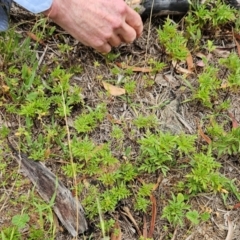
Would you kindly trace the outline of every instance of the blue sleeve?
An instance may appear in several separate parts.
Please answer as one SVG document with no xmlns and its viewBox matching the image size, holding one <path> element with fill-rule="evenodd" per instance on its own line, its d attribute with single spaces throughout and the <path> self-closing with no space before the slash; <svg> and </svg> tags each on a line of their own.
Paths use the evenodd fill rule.
<svg viewBox="0 0 240 240">
<path fill-rule="evenodd" d="M 39 13 L 47 10 L 51 7 L 53 0 L 13 0 L 17 3 L 24 8 L 33 13 Z"/>
<path fill-rule="evenodd" d="M 8 27 L 8 25 L 9 11 L 11 6 L 12 0 L 0 0 L 0 32 L 2 31 L 6 31 Z"/>
<path fill-rule="evenodd" d="M 53 0 L 14 0 L 17 3 L 24 8 L 34 13 L 39 13 L 49 9 L 51 7 Z M 5 31 L 8 29 L 8 25 L 9 13 L 12 1 L 12 0 L 0 0 L 0 33 L 1 31 Z"/>
</svg>

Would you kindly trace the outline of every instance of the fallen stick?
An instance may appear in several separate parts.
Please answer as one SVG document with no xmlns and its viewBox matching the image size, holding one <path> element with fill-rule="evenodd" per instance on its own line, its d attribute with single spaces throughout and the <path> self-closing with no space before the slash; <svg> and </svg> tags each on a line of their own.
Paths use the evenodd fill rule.
<svg viewBox="0 0 240 240">
<path fill-rule="evenodd" d="M 46 167 L 40 162 L 29 159 L 25 154 L 20 153 L 14 148 L 9 141 L 9 146 L 12 150 L 14 154 L 16 160 L 23 170 L 24 172 L 34 185 L 42 198 L 48 203 L 54 198 L 54 202 L 53 209 L 60 221 L 70 234 L 74 237 L 81 233 L 85 232 L 88 229 L 86 220 L 84 216 L 84 211 L 81 205 L 76 198 L 73 197 L 71 193 L 55 175 Z"/>
</svg>

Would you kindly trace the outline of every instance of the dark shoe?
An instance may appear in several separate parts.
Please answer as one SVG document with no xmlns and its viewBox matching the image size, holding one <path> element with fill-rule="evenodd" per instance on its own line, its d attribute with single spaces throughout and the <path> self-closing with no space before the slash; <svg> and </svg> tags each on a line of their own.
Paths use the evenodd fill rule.
<svg viewBox="0 0 240 240">
<path fill-rule="evenodd" d="M 151 8 L 152 10 L 152 14 L 155 15 L 161 16 L 164 15 L 179 15 L 184 14 L 188 11 L 189 7 L 189 3 L 188 0 L 143 0 L 142 5 L 145 9 L 141 15 L 144 17 L 150 16 L 151 12 Z"/>
<path fill-rule="evenodd" d="M 227 0 L 226 3 L 227 3 L 233 7 L 237 9 L 240 9 L 240 0 Z"/>
<path fill-rule="evenodd" d="M 159 16 L 166 15 L 181 15 L 185 14 L 188 10 L 190 5 L 188 0 L 142 0 L 144 1 L 140 4 L 144 7 L 145 10 L 140 15 L 144 18 L 150 16 L 151 12 L 151 8 L 152 10 L 152 14 L 155 15 L 161 15 Z M 240 9 L 240 0 L 226 0 L 226 3 L 237 9 Z M 201 2 L 200 0 L 197 2 Z"/>
</svg>

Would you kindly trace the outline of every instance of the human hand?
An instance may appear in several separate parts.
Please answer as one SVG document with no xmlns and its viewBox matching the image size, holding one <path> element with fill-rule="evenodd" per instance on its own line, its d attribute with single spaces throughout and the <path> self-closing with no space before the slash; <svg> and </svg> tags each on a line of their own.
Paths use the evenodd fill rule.
<svg viewBox="0 0 240 240">
<path fill-rule="evenodd" d="M 53 0 L 53 3 L 50 9 L 45 12 L 45 14 L 75 38 L 85 45 L 90 46 L 100 52 L 105 53 L 111 52 L 111 46 L 117 47 L 123 42 L 128 43 L 132 42 L 141 35 L 143 28 L 141 17 L 122 0 Z"/>
</svg>

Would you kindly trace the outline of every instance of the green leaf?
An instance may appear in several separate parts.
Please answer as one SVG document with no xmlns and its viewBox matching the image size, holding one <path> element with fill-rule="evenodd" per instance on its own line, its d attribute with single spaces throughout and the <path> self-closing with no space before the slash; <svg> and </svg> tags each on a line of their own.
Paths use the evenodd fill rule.
<svg viewBox="0 0 240 240">
<path fill-rule="evenodd" d="M 15 215 L 12 219 L 12 224 L 19 228 L 24 228 L 26 224 L 30 219 L 28 215 L 29 214 L 24 214 L 20 215 Z"/>
<path fill-rule="evenodd" d="M 208 221 L 210 218 L 210 214 L 207 212 L 205 212 L 200 215 L 202 221 Z"/>
<path fill-rule="evenodd" d="M 184 200 L 184 195 L 181 193 L 180 192 L 177 196 L 177 201 L 179 202 L 183 202 Z"/>
<path fill-rule="evenodd" d="M 187 212 L 186 216 L 188 220 L 189 220 L 194 224 L 196 225 L 199 224 L 199 213 L 195 210 Z"/>
</svg>

